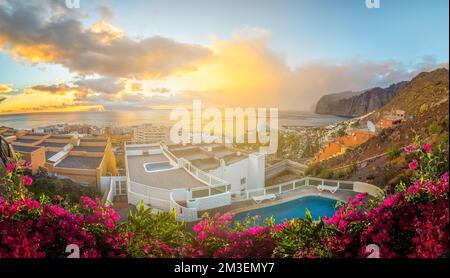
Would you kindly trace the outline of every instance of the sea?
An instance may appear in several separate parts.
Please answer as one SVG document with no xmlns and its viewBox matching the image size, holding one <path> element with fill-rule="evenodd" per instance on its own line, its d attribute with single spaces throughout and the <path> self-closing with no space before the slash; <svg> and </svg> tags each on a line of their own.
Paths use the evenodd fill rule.
<svg viewBox="0 0 450 278">
<path fill-rule="evenodd" d="M 0 126 L 5 126 L 17 129 L 31 129 L 50 125 L 67 123 L 68 124 L 87 124 L 102 127 L 121 127 L 145 124 L 164 125 L 169 126 L 175 122 L 169 118 L 172 110 L 158 109 L 151 110 L 123 111 L 94 111 L 72 112 L 51 112 L 39 113 L 17 114 L 0 114 Z M 279 111 L 279 128 L 288 126 L 303 127 L 315 127 L 324 126 L 349 119 L 330 115 L 322 115 L 311 112 L 303 111 Z"/>
</svg>

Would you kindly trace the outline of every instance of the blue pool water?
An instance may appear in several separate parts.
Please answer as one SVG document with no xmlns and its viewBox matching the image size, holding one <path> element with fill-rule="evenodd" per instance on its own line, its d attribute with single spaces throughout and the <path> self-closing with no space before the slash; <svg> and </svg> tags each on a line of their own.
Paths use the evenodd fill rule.
<svg viewBox="0 0 450 278">
<path fill-rule="evenodd" d="M 155 162 L 157 163 L 153 163 L 145 164 L 145 169 L 150 172 L 153 171 L 161 170 L 165 170 L 173 168 L 173 166 L 168 162 Z"/>
<path fill-rule="evenodd" d="M 277 224 L 282 223 L 284 219 L 303 218 L 305 217 L 306 209 L 309 210 L 314 220 L 316 220 L 325 216 L 332 216 L 336 210 L 336 205 L 337 201 L 332 199 L 314 196 L 308 196 L 284 203 L 280 204 L 257 209 L 236 214 L 234 220 L 244 220 L 248 216 L 255 216 L 259 214 L 260 218 L 256 224 L 261 224 L 267 218 L 273 216 Z"/>
</svg>

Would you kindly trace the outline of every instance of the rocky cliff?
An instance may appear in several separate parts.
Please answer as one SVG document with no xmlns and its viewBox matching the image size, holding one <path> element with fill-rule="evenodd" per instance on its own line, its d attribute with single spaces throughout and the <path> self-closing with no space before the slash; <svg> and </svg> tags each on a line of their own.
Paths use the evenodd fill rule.
<svg viewBox="0 0 450 278">
<path fill-rule="evenodd" d="M 319 114 L 329 114 L 339 116 L 355 117 L 364 115 L 370 112 L 378 109 L 382 107 L 397 95 L 401 89 L 409 82 L 400 82 L 385 88 L 378 87 L 359 92 L 347 92 L 323 96 L 317 104 L 315 112 Z"/>
</svg>

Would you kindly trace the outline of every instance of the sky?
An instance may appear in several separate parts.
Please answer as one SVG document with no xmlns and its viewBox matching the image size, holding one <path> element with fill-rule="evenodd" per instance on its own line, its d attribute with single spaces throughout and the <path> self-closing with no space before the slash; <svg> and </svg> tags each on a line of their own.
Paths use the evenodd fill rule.
<svg viewBox="0 0 450 278">
<path fill-rule="evenodd" d="M 420 72 L 448 66 L 449 32 L 448 0 L 380 0 L 380 8 L 368 9 L 364 0 L 221 0 L 160 0 L 110 0 L 80 0 L 80 9 L 67 9 L 64 0 L 0 0 L 0 113 L 23 113 L 53 111 L 124 110 L 167 108 L 192 105 L 192 99 L 201 99 L 206 106 L 275 107 L 292 110 L 311 110 L 319 98 L 326 94 L 352 90 L 356 91 L 410 79 Z"/>
</svg>

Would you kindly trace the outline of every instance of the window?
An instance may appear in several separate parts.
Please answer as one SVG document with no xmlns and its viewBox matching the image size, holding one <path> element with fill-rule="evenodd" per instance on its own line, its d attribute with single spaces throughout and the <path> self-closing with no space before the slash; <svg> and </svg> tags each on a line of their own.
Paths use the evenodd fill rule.
<svg viewBox="0 0 450 278">
<path fill-rule="evenodd" d="M 244 177 L 245 178 L 241 178 L 240 183 L 242 185 L 246 184 L 246 178 Z"/>
</svg>

